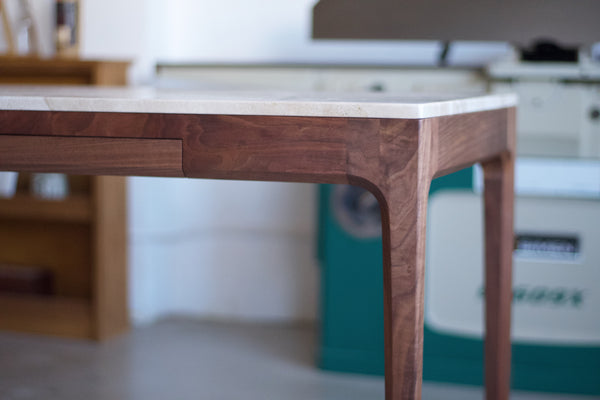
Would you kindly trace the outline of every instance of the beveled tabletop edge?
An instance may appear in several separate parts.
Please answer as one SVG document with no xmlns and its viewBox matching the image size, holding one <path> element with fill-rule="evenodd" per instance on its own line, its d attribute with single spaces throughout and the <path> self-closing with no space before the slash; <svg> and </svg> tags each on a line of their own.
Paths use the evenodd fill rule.
<svg viewBox="0 0 600 400">
<path fill-rule="evenodd" d="M 48 111 L 99 112 L 188 114 L 289 116 L 412 119 L 418 119 L 485 111 L 516 106 L 518 97 L 511 93 L 473 95 L 469 94 L 410 94 L 368 93 L 327 93 L 315 92 L 303 93 L 272 91 L 179 90 L 159 89 L 147 87 L 112 88 L 57 86 L 0 85 L 0 110 Z"/>
</svg>

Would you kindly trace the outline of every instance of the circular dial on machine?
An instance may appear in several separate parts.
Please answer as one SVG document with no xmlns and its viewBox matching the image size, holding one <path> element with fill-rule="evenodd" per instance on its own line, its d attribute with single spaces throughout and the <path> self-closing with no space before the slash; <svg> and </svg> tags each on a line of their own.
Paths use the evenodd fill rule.
<svg viewBox="0 0 600 400">
<path fill-rule="evenodd" d="M 373 194 L 365 189 L 359 187 L 348 185 L 336 185 L 332 192 L 331 201 L 331 205 L 334 217 L 340 226 L 347 232 L 355 237 L 364 238 L 373 238 L 381 236 L 381 215 L 378 201 Z"/>
</svg>

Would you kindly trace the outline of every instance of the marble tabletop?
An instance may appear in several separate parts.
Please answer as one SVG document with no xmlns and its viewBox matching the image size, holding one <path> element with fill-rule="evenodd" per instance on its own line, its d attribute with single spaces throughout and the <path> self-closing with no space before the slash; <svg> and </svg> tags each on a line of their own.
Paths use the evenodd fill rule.
<svg viewBox="0 0 600 400">
<path fill-rule="evenodd" d="M 161 89 L 148 87 L 108 88 L 99 87 L 0 85 L 0 110 L 61 111 L 196 114 L 340 117 L 418 119 L 490 110 L 515 106 L 518 100 L 514 94 L 438 94 L 409 94 L 405 95 L 382 93 L 323 93 L 317 92 L 303 93 L 278 91 L 182 90 Z"/>
</svg>

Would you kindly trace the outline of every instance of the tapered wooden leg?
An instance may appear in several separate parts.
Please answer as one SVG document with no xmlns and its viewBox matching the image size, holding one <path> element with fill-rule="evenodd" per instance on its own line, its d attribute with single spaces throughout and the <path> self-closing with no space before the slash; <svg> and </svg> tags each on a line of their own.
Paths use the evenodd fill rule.
<svg viewBox="0 0 600 400">
<path fill-rule="evenodd" d="M 429 182 L 414 182 L 416 176 L 412 179 L 415 184 L 411 187 L 404 186 L 399 190 L 395 190 L 388 198 L 389 209 L 384 211 L 384 234 L 383 238 L 384 248 L 384 300 L 385 366 L 386 400 L 421 399 L 423 343 L 424 305 L 424 276 L 426 205 Z"/>
<path fill-rule="evenodd" d="M 413 136 L 404 143 L 404 151 L 393 149 L 403 168 L 392 174 L 388 183 L 380 187 L 379 197 L 382 213 L 382 219 L 384 274 L 384 321 L 385 343 L 385 380 L 387 400 L 408 400 L 421 399 L 424 313 L 424 277 L 426 216 L 428 191 L 431 179 L 428 154 L 422 149 L 428 150 L 427 144 L 417 143 Z M 405 152 L 408 147 L 413 147 L 414 154 Z"/>
<path fill-rule="evenodd" d="M 508 400 L 510 389 L 510 375 L 511 353 L 510 333 L 512 290 L 513 213 L 514 191 L 514 160 L 512 154 L 506 154 L 501 157 L 483 164 L 484 174 L 485 229 L 485 297 L 486 301 L 485 314 L 485 374 L 486 400 Z"/>
<path fill-rule="evenodd" d="M 377 132 L 370 136 L 362 132 L 351 138 L 348 156 L 348 179 L 351 184 L 361 185 L 371 190 L 379 200 L 382 218 L 383 250 L 385 365 L 385 400 L 412 400 L 421 398 L 424 302 L 425 219 L 429 186 L 433 175 L 432 137 L 431 126 L 427 123 L 416 120 L 383 120 L 376 123 Z"/>
</svg>

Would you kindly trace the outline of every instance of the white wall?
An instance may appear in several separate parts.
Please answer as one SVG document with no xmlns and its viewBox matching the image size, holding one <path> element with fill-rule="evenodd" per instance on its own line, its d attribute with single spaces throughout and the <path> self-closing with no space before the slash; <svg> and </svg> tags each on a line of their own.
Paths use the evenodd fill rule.
<svg viewBox="0 0 600 400">
<path fill-rule="evenodd" d="M 130 83 L 137 84 L 149 80 L 153 72 L 155 47 L 153 41 L 153 34 L 155 30 L 151 15 L 156 0 L 80 0 L 82 29 L 81 34 L 81 56 L 85 58 L 114 58 L 134 61 L 130 73 Z"/>
<path fill-rule="evenodd" d="M 318 270 L 314 261 L 315 195 L 313 185 L 299 184 L 213 181 L 198 181 L 179 179 L 132 178 L 129 186 L 132 312 L 136 321 L 147 321 L 165 313 L 182 313 L 210 317 L 270 320 L 315 319 L 318 287 Z"/>
<path fill-rule="evenodd" d="M 311 26 L 312 8 L 316 0 L 281 1 L 277 0 L 222 0 L 218 1 L 196 0 L 172 0 L 155 7 L 156 23 L 162 33 L 156 42 L 157 58 L 161 60 L 212 62 L 263 62 L 276 61 L 309 63 L 314 62 L 330 63 L 405 64 L 434 64 L 441 48 L 439 42 L 415 41 L 341 41 L 325 40 L 315 41 L 311 39 Z M 505 44 L 475 43 L 461 43 L 456 49 L 458 57 L 450 56 L 456 64 L 478 64 L 494 58 L 506 50 Z"/>
<path fill-rule="evenodd" d="M 431 60 L 438 47 L 435 43 L 390 44 L 382 41 L 357 43 L 323 42 L 316 43 L 310 40 L 311 18 L 311 10 L 314 0 L 297 0 L 293 1 L 265 0 L 244 1 L 240 0 L 203 1 L 187 0 L 172 0 L 166 8 L 163 21 L 168 28 L 164 31 L 163 39 L 158 47 L 160 59 L 177 60 L 219 61 L 240 62 L 256 61 L 347 62 L 383 62 L 388 63 L 402 61 L 418 62 Z"/>
</svg>

